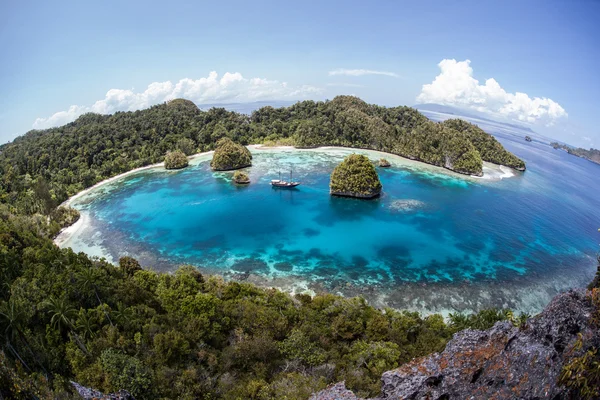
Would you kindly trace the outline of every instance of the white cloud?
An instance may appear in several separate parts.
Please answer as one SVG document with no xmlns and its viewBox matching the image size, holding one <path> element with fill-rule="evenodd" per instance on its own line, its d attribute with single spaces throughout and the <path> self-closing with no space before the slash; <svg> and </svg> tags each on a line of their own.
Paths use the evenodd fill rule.
<svg viewBox="0 0 600 400">
<path fill-rule="evenodd" d="M 351 83 L 327 83 L 326 86 L 331 87 L 341 87 L 356 88 L 360 88 L 365 87 L 364 85 Z"/>
<path fill-rule="evenodd" d="M 80 115 L 87 112 L 93 112 L 103 114 L 113 113 L 117 111 L 134 111 L 177 98 L 183 98 L 191 100 L 198 104 L 207 103 L 234 102 L 245 102 L 263 100 L 301 99 L 322 94 L 322 89 L 308 85 L 292 87 L 285 82 L 260 78 L 244 78 L 239 72 L 231 73 L 227 72 L 219 79 L 217 72 L 213 71 L 206 76 L 196 80 L 185 78 L 174 84 L 169 81 L 152 83 L 142 92 L 125 89 L 110 89 L 106 94 L 104 99 L 96 101 L 93 105 L 89 106 L 72 105 L 68 110 L 58 112 L 46 118 L 37 118 L 33 124 L 33 129 L 42 129 L 65 124 L 74 120 Z"/>
<path fill-rule="evenodd" d="M 329 75 L 332 76 L 338 75 L 353 76 L 376 75 L 380 75 L 398 78 L 400 76 L 393 72 L 362 69 L 346 69 L 340 68 L 335 70 L 329 71 Z"/>
<path fill-rule="evenodd" d="M 444 59 L 438 65 L 441 71 L 432 83 L 423 85 L 422 90 L 416 101 L 420 103 L 435 103 L 470 108 L 509 119 L 515 119 L 531 123 L 540 122 L 550 125 L 557 119 L 568 116 L 567 112 L 556 102 L 549 98 L 531 97 L 522 92 L 510 93 L 506 92 L 494 78 L 486 79 L 485 84 L 481 85 L 477 79 L 473 78 L 473 70 L 470 65 L 470 60 L 458 61 L 451 59 Z"/>
</svg>

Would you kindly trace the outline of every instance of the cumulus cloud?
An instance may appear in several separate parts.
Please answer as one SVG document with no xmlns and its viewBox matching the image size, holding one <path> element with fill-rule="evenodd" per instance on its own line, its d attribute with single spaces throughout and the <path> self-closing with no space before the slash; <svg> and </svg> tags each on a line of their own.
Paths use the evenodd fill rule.
<svg viewBox="0 0 600 400">
<path fill-rule="evenodd" d="M 80 115 L 87 112 L 93 112 L 103 114 L 113 113 L 117 111 L 134 111 L 177 98 L 183 98 L 191 100 L 197 103 L 246 102 L 264 100 L 301 99 L 322 94 L 322 89 L 308 85 L 293 87 L 284 82 L 259 78 L 244 78 L 239 72 L 231 73 L 227 72 L 219 78 L 218 72 L 212 71 L 207 76 L 196 80 L 188 78 L 182 79 L 176 83 L 169 81 L 152 83 L 142 92 L 125 89 L 110 89 L 103 99 L 97 101 L 91 106 L 72 105 L 68 110 L 60 111 L 48 117 L 36 119 L 33 124 L 33 129 L 42 129 L 65 124 L 74 120 Z"/>
<path fill-rule="evenodd" d="M 564 108 L 551 99 L 536 97 L 532 98 L 522 92 L 510 93 L 506 92 L 495 79 L 491 78 L 486 80 L 483 85 L 473 77 L 473 70 L 470 65 L 470 60 L 458 61 L 451 59 L 444 59 L 438 65 L 441 71 L 432 83 L 423 85 L 422 90 L 416 101 L 420 103 L 435 103 L 470 108 L 509 119 L 515 119 L 531 123 L 540 122 L 550 125 L 560 118 L 569 116 Z"/>
<path fill-rule="evenodd" d="M 400 76 L 393 72 L 362 69 L 346 69 L 341 68 L 334 70 L 328 72 L 330 76 L 342 75 L 347 76 L 354 76 L 375 75 L 379 75 L 393 77 L 397 78 Z"/>
<path fill-rule="evenodd" d="M 331 87 L 337 87 L 356 88 L 361 88 L 365 86 L 363 85 L 351 83 L 327 83 L 326 86 Z"/>
</svg>

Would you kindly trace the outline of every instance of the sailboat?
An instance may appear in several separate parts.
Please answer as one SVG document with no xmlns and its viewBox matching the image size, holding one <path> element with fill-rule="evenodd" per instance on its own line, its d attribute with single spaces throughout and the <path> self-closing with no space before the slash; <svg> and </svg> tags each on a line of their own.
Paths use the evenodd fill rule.
<svg viewBox="0 0 600 400">
<path fill-rule="evenodd" d="M 291 180 L 287 181 L 281 179 L 281 172 L 279 172 L 279 179 L 275 179 L 270 182 L 273 187 L 284 188 L 292 188 L 297 186 L 301 183 L 299 182 L 294 182 L 292 176 L 292 170 L 290 170 L 290 179 Z"/>
</svg>

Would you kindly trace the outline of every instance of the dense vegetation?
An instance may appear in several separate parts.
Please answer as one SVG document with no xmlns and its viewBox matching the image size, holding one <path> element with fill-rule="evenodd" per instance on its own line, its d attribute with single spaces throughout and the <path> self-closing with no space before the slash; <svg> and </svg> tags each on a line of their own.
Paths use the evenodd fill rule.
<svg viewBox="0 0 600 400">
<path fill-rule="evenodd" d="M 164 162 L 164 167 L 167 169 L 179 169 L 187 167 L 189 165 L 188 160 L 186 156 L 183 151 L 179 150 L 170 151 L 166 154 Z"/>
<path fill-rule="evenodd" d="M 225 137 L 218 140 L 211 162 L 211 169 L 218 171 L 234 170 L 251 166 L 252 156 L 249 150 L 245 146 L 233 142 L 230 138 Z"/>
<path fill-rule="evenodd" d="M 141 111 L 106 115 L 86 114 L 64 127 L 33 131 L 0 148 L 0 322 L 0 398 L 70 398 L 70 379 L 108 392 L 126 388 L 139 398 L 268 399 L 302 399 L 331 382 L 345 380 L 348 386 L 367 396 L 378 391 L 380 373 L 412 358 L 442 349 L 453 333 L 466 327 L 487 328 L 500 319 L 511 318 L 511 313 L 488 310 L 469 317 L 454 314 L 447 323 L 438 315 L 423 317 L 415 313 L 373 309 L 361 299 L 345 299 L 334 295 L 296 296 L 202 275 L 192 267 L 184 267 L 174 274 L 158 274 L 141 268 L 135 259 L 124 257 L 117 266 L 54 246 L 52 239 L 60 229 L 78 218 L 76 211 L 56 207 L 67 197 L 99 181 L 134 168 L 163 161 L 168 151 L 180 150 L 186 155 L 215 148 L 219 139 L 228 138 L 242 144 L 270 143 L 342 145 L 386 150 L 441 165 L 448 162 L 475 168 L 478 154 L 464 133 L 430 121 L 413 109 L 404 107 L 386 108 L 369 105 L 353 97 L 341 97 L 329 102 L 302 102 L 281 110 L 265 107 L 248 117 L 219 108 L 202 112 L 190 101 L 176 100 Z"/>
<path fill-rule="evenodd" d="M 477 126 L 460 119 L 450 119 L 442 122 L 442 124 L 457 131 L 464 133 L 479 153 L 482 160 L 510 167 L 519 170 L 525 170 L 525 163 L 510 152 L 506 151 L 502 145 L 492 136 L 486 133 Z"/>
<path fill-rule="evenodd" d="M 139 398 L 262 399 L 306 399 L 309 393 L 335 381 L 345 380 L 350 387 L 365 395 L 377 392 L 381 373 L 415 357 L 440 350 L 455 331 L 467 327 L 484 328 L 511 315 L 505 312 L 485 311 L 471 317 L 455 316 L 446 324 L 440 315 L 423 317 L 415 313 L 373 309 L 360 298 L 350 299 L 324 294 L 313 297 L 302 295 L 293 297 L 278 291 L 201 275 L 194 267 L 183 267 L 174 274 L 160 274 L 142 269 L 134 259 L 124 256 L 116 266 L 56 247 L 50 239 L 60 226 L 41 217 L 14 215 L 0 205 L 0 283 L 4 289 L 0 294 L 0 394 L 6 398 L 54 398 L 69 390 L 69 379 L 105 391 L 127 389 Z"/>
<path fill-rule="evenodd" d="M 574 357 L 564 366 L 558 383 L 569 388 L 573 391 L 573 398 L 591 400 L 600 398 L 600 349 L 596 348 L 592 348 L 579 357 Z M 591 317 L 594 324 L 600 329 L 600 253 L 597 253 L 598 268 L 594 279 L 588 287 L 590 300 L 595 307 L 596 312 Z M 581 349 L 583 342 L 586 338 L 580 336 L 575 348 Z"/>
<path fill-rule="evenodd" d="M 382 186 L 375 168 L 369 159 L 365 155 L 352 154 L 344 159 L 340 164 L 335 167 L 331 175 L 330 182 L 330 193 L 334 195 L 364 198 L 372 198 L 378 196 L 381 192 Z"/>
<path fill-rule="evenodd" d="M 583 158 L 584 158 L 596 163 L 600 163 L 600 150 L 594 149 L 592 148 L 588 150 L 587 149 L 570 147 L 570 146 L 554 142 L 550 144 L 556 149 L 562 149 L 566 151 L 570 154 Z"/>
<path fill-rule="evenodd" d="M 218 140 L 225 137 L 243 145 L 258 143 L 306 146 L 327 145 L 357 147 L 381 150 L 467 173 L 481 174 L 481 160 L 512 163 L 514 157 L 490 136 L 473 125 L 468 124 L 464 132 L 452 128 L 453 122 L 433 123 L 416 110 L 408 107 L 382 107 L 368 104 L 355 97 L 341 96 L 326 102 L 305 101 L 283 108 L 264 107 L 247 116 L 217 108 L 202 113 L 191 101 L 176 100 L 136 112 L 118 112 L 112 115 L 85 114 L 73 122 L 58 128 L 31 131 L 13 142 L 0 147 L 0 202 L 11 204 L 19 211 L 29 214 L 37 212 L 47 213 L 71 195 L 102 180 L 135 168 L 163 161 L 167 152 L 179 149 L 187 155 L 200 151 L 214 150 Z"/>
</svg>

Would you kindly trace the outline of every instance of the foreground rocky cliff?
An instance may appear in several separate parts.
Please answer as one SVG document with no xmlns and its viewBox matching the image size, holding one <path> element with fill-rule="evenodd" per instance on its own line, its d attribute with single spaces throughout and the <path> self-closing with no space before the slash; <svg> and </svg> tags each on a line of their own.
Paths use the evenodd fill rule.
<svg viewBox="0 0 600 400">
<path fill-rule="evenodd" d="M 569 360 L 600 344 L 600 331 L 591 321 L 595 310 L 583 289 L 562 294 L 554 298 L 542 313 L 528 320 L 523 327 L 517 328 L 508 322 L 499 322 L 488 331 L 467 330 L 457 333 L 443 352 L 415 360 L 396 369 L 384 373 L 382 377 L 382 390 L 380 396 L 372 400 L 407 399 L 562 399 L 575 398 L 567 389 L 558 385 L 557 381 L 563 367 Z M 311 396 L 311 400 L 361 400 L 345 387 L 343 383 L 339 383 Z"/>
</svg>

